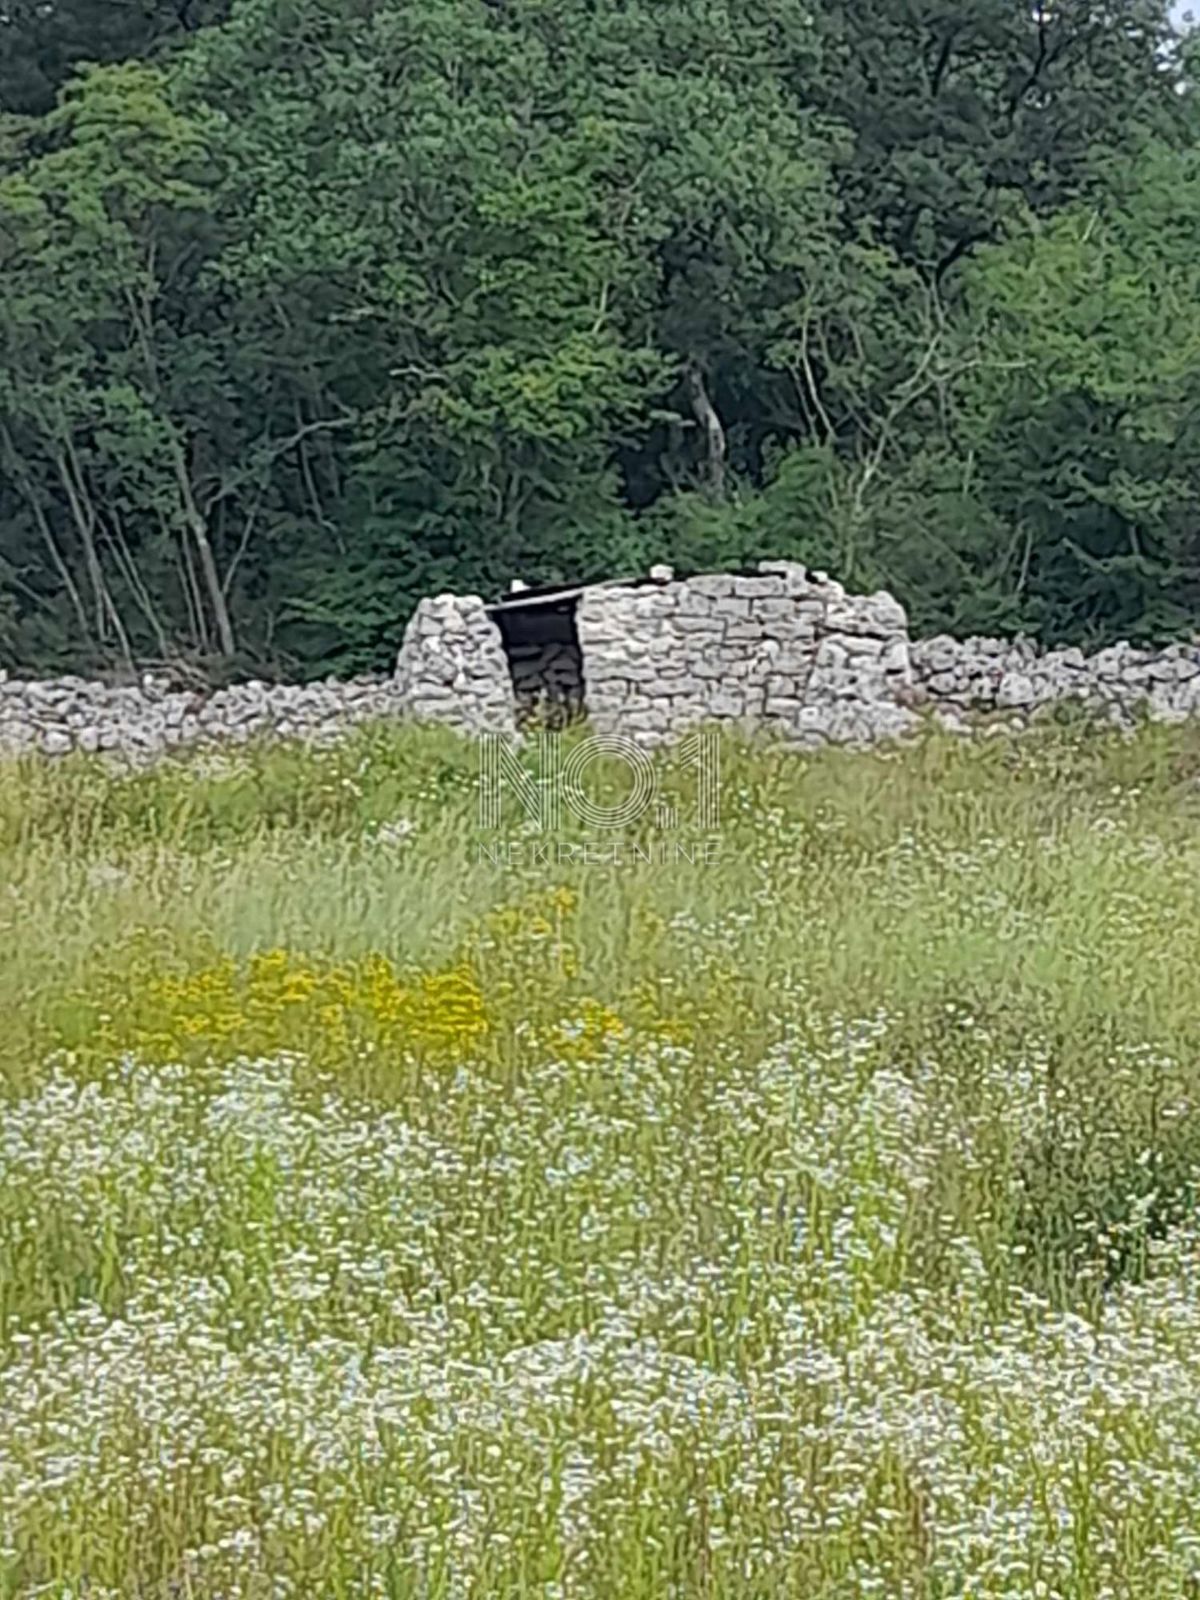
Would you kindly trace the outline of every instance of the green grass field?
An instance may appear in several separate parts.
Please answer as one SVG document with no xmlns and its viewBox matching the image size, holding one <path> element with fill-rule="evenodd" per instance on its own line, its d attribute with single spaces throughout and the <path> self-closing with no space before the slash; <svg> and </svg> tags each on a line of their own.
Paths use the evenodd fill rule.
<svg viewBox="0 0 1200 1600">
<path fill-rule="evenodd" d="M 495 865 L 477 821 L 476 750 L 446 735 L 374 729 L 326 752 L 276 747 L 122 773 L 76 759 L 0 767 L 0 1596 L 109 1597 L 543 1597 L 1054 1597 L 1153 1600 L 1200 1596 L 1200 730 L 1147 728 L 1126 739 L 1061 727 L 962 744 L 933 736 L 904 752 L 806 757 L 726 746 L 710 858 Z M 504 837 L 529 840 L 515 810 Z"/>
</svg>

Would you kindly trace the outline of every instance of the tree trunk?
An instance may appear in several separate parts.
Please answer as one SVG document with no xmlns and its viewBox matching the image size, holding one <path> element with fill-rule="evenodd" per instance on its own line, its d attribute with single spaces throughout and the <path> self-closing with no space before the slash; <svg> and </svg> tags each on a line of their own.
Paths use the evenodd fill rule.
<svg viewBox="0 0 1200 1600">
<path fill-rule="evenodd" d="M 724 494 L 727 441 L 723 424 L 709 396 L 698 364 L 692 362 L 687 367 L 686 374 L 689 392 L 694 414 L 705 435 L 707 452 L 707 483 L 710 494 L 716 500 L 722 499 Z"/>
<path fill-rule="evenodd" d="M 57 453 L 55 460 L 60 479 L 63 484 L 84 551 L 85 561 L 95 600 L 98 633 L 102 642 L 106 637 L 105 618 L 111 623 L 127 667 L 132 673 L 134 665 L 129 639 L 103 574 L 95 538 L 95 511 L 84 495 L 81 473 L 69 439 L 64 452 Z"/>
<path fill-rule="evenodd" d="M 69 598 L 83 641 L 91 645 L 91 633 L 82 597 L 56 539 L 34 485 L 18 464 L 19 459 L 11 436 L 6 428 L 0 426 L 0 436 L 3 440 L 13 476 L 30 509 L 52 562 Z"/>
<path fill-rule="evenodd" d="M 223 587 L 221 583 L 205 520 L 196 504 L 181 447 L 176 443 L 173 451 L 175 475 L 181 498 L 186 522 L 197 552 L 201 575 L 216 628 L 220 651 L 228 657 L 235 653 L 236 641 Z"/>
</svg>

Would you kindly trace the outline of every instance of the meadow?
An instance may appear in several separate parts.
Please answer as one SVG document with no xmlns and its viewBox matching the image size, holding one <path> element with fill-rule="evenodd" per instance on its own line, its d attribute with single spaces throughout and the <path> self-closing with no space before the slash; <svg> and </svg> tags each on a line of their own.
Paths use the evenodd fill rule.
<svg viewBox="0 0 1200 1600">
<path fill-rule="evenodd" d="M 1200 1596 L 1200 730 L 1100 734 L 1068 723 L 965 742 L 931 734 L 908 749 L 806 756 L 726 744 L 712 848 L 666 860 L 570 858 L 502 865 L 480 845 L 475 748 L 446 734 L 377 727 L 326 750 L 251 748 L 124 772 L 89 758 L 5 763 L 0 779 L 0 1596 L 195 1600 L 737 1597 L 1136 1600 Z M 506 837 L 531 837 L 514 809 Z"/>
</svg>

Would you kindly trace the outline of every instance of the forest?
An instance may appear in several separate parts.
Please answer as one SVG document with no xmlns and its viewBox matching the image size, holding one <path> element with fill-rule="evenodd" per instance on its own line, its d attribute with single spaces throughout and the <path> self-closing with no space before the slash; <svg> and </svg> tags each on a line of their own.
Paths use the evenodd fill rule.
<svg viewBox="0 0 1200 1600">
<path fill-rule="evenodd" d="M 1152 641 L 1192 632 L 1200 606 L 1200 52 L 1154 0 L 310 0 L 0 0 L 0 665 L 18 673 L 115 673 L 163 663 L 214 681 L 247 673 L 302 678 L 388 668 L 410 610 L 424 593 L 633 575 L 662 560 L 690 572 L 785 556 L 903 598 L 916 631 L 1027 633 L 1048 642 Z"/>
</svg>

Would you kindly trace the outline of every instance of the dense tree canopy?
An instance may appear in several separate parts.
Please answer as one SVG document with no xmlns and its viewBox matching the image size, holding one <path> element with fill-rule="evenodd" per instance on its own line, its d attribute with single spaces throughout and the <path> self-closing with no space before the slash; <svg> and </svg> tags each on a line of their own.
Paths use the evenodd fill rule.
<svg viewBox="0 0 1200 1600">
<path fill-rule="evenodd" d="M 0 0 L 0 662 L 29 670 L 177 661 L 206 671 L 328 672 L 386 663 L 415 599 L 437 586 L 497 591 L 511 579 L 595 578 L 667 559 L 686 569 L 788 555 L 903 595 L 920 627 L 1031 629 L 1048 638 L 1151 637 L 1192 625 L 1200 598 L 1200 150 L 1189 65 L 1161 0 L 1059 0 L 1045 8 L 999 0 L 619 0 L 138 0 Z"/>
</svg>

